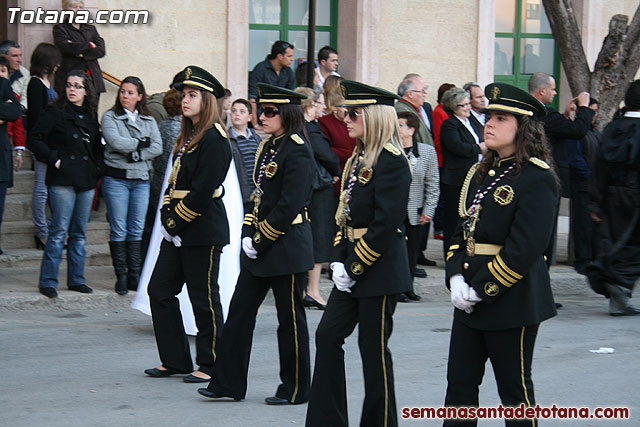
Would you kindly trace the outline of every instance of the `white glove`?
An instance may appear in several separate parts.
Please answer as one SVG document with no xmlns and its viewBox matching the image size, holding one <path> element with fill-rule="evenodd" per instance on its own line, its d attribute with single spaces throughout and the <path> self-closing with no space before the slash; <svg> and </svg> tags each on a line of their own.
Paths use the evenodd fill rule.
<svg viewBox="0 0 640 427">
<path fill-rule="evenodd" d="M 451 302 L 455 307 L 468 313 L 471 313 L 473 310 L 473 305 L 476 303 L 469 300 L 469 292 L 470 288 L 468 284 L 465 282 L 464 277 L 460 274 L 456 274 L 449 279 L 451 292 Z"/>
<path fill-rule="evenodd" d="M 258 253 L 254 248 L 253 246 L 251 237 L 244 237 L 242 240 L 242 248 L 245 253 L 249 258 L 253 259 L 257 259 Z"/>
<path fill-rule="evenodd" d="M 177 236 L 173 236 L 172 241 L 175 247 L 181 247 L 182 243 L 180 236 L 176 235 Z"/>
<path fill-rule="evenodd" d="M 335 284 L 338 290 L 345 292 L 351 293 L 351 287 L 355 284 L 355 280 L 351 279 L 351 278 L 347 273 L 345 269 L 344 264 L 339 262 L 333 262 L 330 266 L 333 272 L 332 277 Z"/>
<path fill-rule="evenodd" d="M 471 302 L 476 303 L 482 301 L 482 298 L 478 296 L 478 295 L 474 288 L 470 287 L 469 288 L 469 294 L 467 300 Z"/>
<path fill-rule="evenodd" d="M 168 242 L 172 242 L 173 240 L 173 236 L 171 236 L 165 228 L 164 226 L 161 226 L 161 233 L 164 239 L 168 241 Z"/>
</svg>

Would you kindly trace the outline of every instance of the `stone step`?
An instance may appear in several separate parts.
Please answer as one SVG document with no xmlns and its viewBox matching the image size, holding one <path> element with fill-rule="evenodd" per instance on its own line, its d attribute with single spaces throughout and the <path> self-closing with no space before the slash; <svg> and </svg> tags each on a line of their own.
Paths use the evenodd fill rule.
<svg viewBox="0 0 640 427">
<path fill-rule="evenodd" d="M 34 226 L 30 220 L 24 220 L 22 221 L 17 221 L 3 222 L 2 227 L 2 242 L 0 246 L 4 249 L 28 249 L 35 248 L 34 233 Z M 104 220 L 95 220 L 89 222 L 87 229 L 87 244 L 89 245 L 102 243 L 103 244 L 109 241 L 109 224 Z"/>
<path fill-rule="evenodd" d="M 9 249 L 3 248 L 4 254 L 0 255 L 0 269 L 8 269 L 40 267 L 43 251 L 35 249 Z M 102 244 L 86 245 L 85 266 L 111 266 L 111 259 L 108 244 Z M 63 250 L 63 260 L 60 268 L 63 272 L 66 268 L 66 263 L 67 253 Z"/>
<path fill-rule="evenodd" d="M 29 169 L 22 168 L 19 172 L 15 172 L 13 177 L 14 183 L 13 187 L 9 188 L 7 192 L 7 195 L 17 194 L 28 195 L 30 198 L 33 191 L 34 183 L 35 172 Z"/>
<path fill-rule="evenodd" d="M 31 207 L 32 205 L 32 200 L 30 195 L 20 194 L 7 194 L 5 201 L 5 207 L 3 219 L 3 223 L 14 221 L 22 221 L 30 219 L 32 215 Z M 103 199 L 100 199 L 97 211 L 93 211 L 91 214 L 91 220 L 106 221 L 106 205 Z M 49 207 L 47 203 L 46 210 L 47 219 L 51 217 Z"/>
</svg>

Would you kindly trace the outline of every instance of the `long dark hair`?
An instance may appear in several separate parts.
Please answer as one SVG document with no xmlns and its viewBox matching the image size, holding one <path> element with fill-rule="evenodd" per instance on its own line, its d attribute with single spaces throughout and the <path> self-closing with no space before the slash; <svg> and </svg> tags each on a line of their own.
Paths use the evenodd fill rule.
<svg viewBox="0 0 640 427">
<path fill-rule="evenodd" d="M 66 76 L 64 82 L 67 83 L 69 78 L 73 76 L 82 78 L 82 83 L 86 93 L 83 105 L 87 110 L 88 114 L 93 118 L 97 118 L 98 99 L 92 78 L 88 74 L 81 70 L 71 70 Z M 57 102 L 62 106 L 71 105 L 67 98 L 65 88 L 64 96 L 59 97 Z"/>
<path fill-rule="evenodd" d="M 32 54 L 30 62 L 30 72 L 31 76 L 42 77 L 46 75 L 51 78 L 55 68 L 61 64 L 62 58 L 60 50 L 52 44 L 48 43 L 39 43 Z"/>
<path fill-rule="evenodd" d="M 278 110 L 279 110 L 282 123 L 284 129 L 285 139 L 296 133 L 301 133 L 303 128 L 305 125 L 304 113 L 300 105 L 294 104 L 281 104 L 277 105 Z"/>
<path fill-rule="evenodd" d="M 527 116 L 515 116 L 518 124 L 515 139 L 516 150 L 514 154 L 516 165 L 514 168 L 514 174 L 518 174 L 524 166 L 528 164 L 531 157 L 536 157 L 544 161 L 551 166 L 551 170 L 558 182 L 558 178 L 553 167 L 553 161 L 542 122 Z M 477 174 L 480 183 L 487 173 L 494 165 L 495 161 L 500 156 L 493 150 L 488 150 L 482 162 Z"/>
<path fill-rule="evenodd" d="M 146 91 L 142 82 L 138 77 L 132 76 L 127 76 L 122 82 L 116 96 L 116 100 L 114 105 L 111 110 L 115 112 L 118 115 L 126 114 L 122 106 L 119 99 L 119 92 L 122 87 L 125 83 L 129 83 L 135 85 L 138 93 L 138 94 L 142 94 L 141 100 L 137 102 L 136 107 L 135 107 L 141 115 L 150 116 L 151 113 L 147 106 L 147 98 Z"/>
<path fill-rule="evenodd" d="M 199 90 L 202 96 L 200 115 L 199 121 L 195 126 L 190 118 L 183 115 L 181 125 L 181 131 L 174 145 L 173 154 L 176 155 L 188 139 L 192 137 L 191 141 L 186 148 L 186 151 L 189 151 L 197 145 L 207 131 L 218 123 L 224 128 L 224 124 L 222 123 L 219 109 L 217 99 L 210 91 Z"/>
</svg>

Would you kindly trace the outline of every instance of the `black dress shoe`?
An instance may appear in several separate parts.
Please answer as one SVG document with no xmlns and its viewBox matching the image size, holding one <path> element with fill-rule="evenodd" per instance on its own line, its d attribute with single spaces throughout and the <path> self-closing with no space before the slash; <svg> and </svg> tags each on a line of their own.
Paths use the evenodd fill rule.
<svg viewBox="0 0 640 427">
<path fill-rule="evenodd" d="M 397 300 L 398 302 L 402 302 L 403 303 L 409 302 L 409 299 L 405 293 L 402 293 L 398 295 Z"/>
<path fill-rule="evenodd" d="M 421 296 L 417 295 L 415 292 L 411 291 L 410 292 L 406 292 L 405 294 L 410 300 L 415 301 L 419 301 L 421 300 Z"/>
<path fill-rule="evenodd" d="M 561 308 L 564 306 L 560 303 L 557 303 L 556 301 L 555 306 L 557 308 Z"/>
<path fill-rule="evenodd" d="M 80 285 L 72 285 L 68 286 L 68 289 L 74 291 L 76 291 L 82 293 L 93 293 L 93 289 L 84 284 Z"/>
<path fill-rule="evenodd" d="M 414 277 L 419 278 L 425 278 L 427 277 L 427 273 L 424 269 L 420 268 L 416 268 L 414 273 Z"/>
<path fill-rule="evenodd" d="M 151 377 L 159 378 L 162 377 L 166 377 L 177 374 L 185 374 L 189 372 L 182 372 L 172 369 L 168 368 L 164 370 L 163 370 L 156 368 L 145 369 L 144 373 Z"/>
<path fill-rule="evenodd" d="M 41 287 L 43 288 L 39 288 L 40 293 L 50 298 L 56 298 L 58 295 L 57 291 L 55 288 L 51 287 Z"/>
<path fill-rule="evenodd" d="M 610 315 L 615 317 L 624 316 L 634 316 L 640 314 L 640 309 L 630 306 L 629 306 L 622 312 L 618 312 L 610 313 Z"/>
<path fill-rule="evenodd" d="M 436 266 L 436 262 L 428 259 L 422 255 L 418 258 L 417 264 L 418 263 L 419 265 L 430 266 Z"/>
<path fill-rule="evenodd" d="M 285 405 L 292 404 L 286 399 L 280 398 L 276 396 L 271 396 L 273 397 L 269 397 L 265 398 L 265 403 L 268 405 Z"/>
<path fill-rule="evenodd" d="M 320 310 L 324 310 L 326 307 L 326 305 L 319 302 L 313 298 L 308 295 L 306 295 L 303 299 L 303 304 L 304 306 L 309 308 L 314 307 Z"/>
<path fill-rule="evenodd" d="M 217 393 L 210 391 L 206 388 L 200 388 L 196 390 L 199 394 L 208 398 L 215 399 L 226 398 L 229 396 L 225 396 L 219 395 Z M 243 400 L 238 398 L 233 398 L 234 401 L 238 401 Z"/>
<path fill-rule="evenodd" d="M 192 374 L 190 374 L 184 377 L 183 378 L 183 382 L 188 383 L 201 383 L 210 382 L 212 378 L 204 378 L 198 377 Z"/>
</svg>

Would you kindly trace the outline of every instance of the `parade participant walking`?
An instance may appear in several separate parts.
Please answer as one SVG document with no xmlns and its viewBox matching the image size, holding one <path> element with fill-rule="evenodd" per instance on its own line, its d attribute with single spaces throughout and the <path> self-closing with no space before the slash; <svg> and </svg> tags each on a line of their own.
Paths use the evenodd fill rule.
<svg viewBox="0 0 640 427">
<path fill-rule="evenodd" d="M 345 340 L 359 324 L 358 339 L 365 379 L 365 396 L 361 422 L 363 426 L 383 425 L 396 426 L 397 421 L 392 362 L 388 344 L 393 324 L 392 318 L 397 302 L 397 294 L 411 290 L 411 280 L 403 224 L 406 215 L 411 172 L 400 143 L 399 130 L 394 103 L 398 96 L 387 91 L 345 79 L 341 84 L 348 110 L 345 121 L 350 138 L 357 138 L 357 144 L 343 171 L 340 201 L 336 214 L 336 220 L 339 230 L 335 237 L 331 264 L 335 286 L 332 290 L 323 316 L 316 333 L 316 357 L 311 396 L 306 419 L 306 426 L 348 426 L 346 384 L 343 344 Z"/>
<path fill-rule="evenodd" d="M 273 290 L 279 323 L 278 332 L 281 383 L 274 396 L 265 398 L 265 402 L 270 405 L 298 404 L 308 401 L 310 380 L 310 367 L 307 323 L 302 298 L 305 283 L 304 276 L 313 266 L 312 233 L 307 211 L 312 191 L 312 181 L 315 170 L 311 150 L 300 135 L 305 122 L 300 103 L 305 96 L 290 90 L 258 82 L 258 101 L 261 105 L 261 119 L 265 132 L 271 136 L 261 142 L 257 152 L 253 178 L 256 188 L 253 195 L 254 207 L 252 212 L 245 215 L 242 237 L 241 272 L 231 301 L 224 334 L 219 345 L 218 354 L 209 386 L 197 390 L 201 395 L 211 398 L 231 397 L 237 400 L 246 398 L 247 378 L 254 328 L 258 309 L 270 288 Z"/>
<path fill-rule="evenodd" d="M 609 315 L 614 316 L 632 316 L 640 314 L 640 309 L 631 305 L 629 301 L 636 282 L 640 276 L 640 80 L 635 80 L 630 86 L 625 95 L 625 106 L 622 112 L 623 116 L 610 123 L 604 130 L 602 142 L 596 163 L 594 184 L 591 189 L 591 215 L 598 225 L 599 237 L 599 253 L 595 263 L 586 268 L 591 286 L 596 292 L 609 298 Z"/>
<path fill-rule="evenodd" d="M 152 159 L 162 154 L 162 140 L 156 123 L 146 105 L 146 93 L 143 83 L 138 77 L 129 76 L 122 81 L 113 107 L 103 115 L 102 128 L 105 143 L 105 171 L 102 186 L 103 194 L 107 207 L 107 216 L 110 226 L 110 239 L 109 244 L 111 256 L 116 275 L 115 292 L 123 296 L 130 290 L 137 290 L 142 261 L 141 253 L 142 239 L 149 199 L 151 177 L 153 169 Z"/>
<path fill-rule="evenodd" d="M 465 179 L 460 196 L 459 215 L 462 220 L 457 227 L 447 250 L 446 277 L 455 311 L 449 351 L 445 405 L 451 407 L 478 407 L 478 387 L 482 381 L 487 357 L 492 364 L 502 405 L 510 407 L 535 405 L 531 368 L 534 346 L 539 324 L 556 314 L 548 272 L 543 254 L 553 230 L 558 187 L 556 176 L 549 167 L 550 155 L 541 120 L 546 113 L 544 105 L 524 91 L 508 84 L 494 83 L 486 87 L 485 93 L 489 101 L 486 114 L 485 141 L 488 150 L 482 162 L 472 166 Z M 445 420 L 444 426 L 476 425 L 478 420 Z M 506 425 L 536 425 L 536 420 L 507 420 Z"/>
<path fill-rule="evenodd" d="M 34 154 L 37 159 L 47 165 L 45 183 L 48 187 L 48 191 L 51 210 L 51 220 L 49 226 L 49 235 L 42 259 L 39 282 L 40 293 L 50 298 L 57 297 L 58 273 L 66 240 L 67 248 L 67 285 L 70 290 L 88 294 L 94 291 L 86 284 L 84 270 L 86 231 L 97 182 L 103 168 L 103 146 L 100 141 L 100 135 L 97 117 L 97 97 L 91 78 L 84 71 L 74 70 L 67 75 L 65 86 L 65 96 L 55 104 L 46 108 L 36 124 L 29 132 L 27 146 Z"/>
<path fill-rule="evenodd" d="M 173 167 L 160 212 L 164 238 L 148 288 L 155 335 L 161 362 L 160 367 L 144 370 L 151 377 L 166 377 L 173 374 L 186 373 L 185 382 L 204 382 L 209 381 L 223 327 L 223 319 L 218 286 L 219 261 L 222 247 L 229 243 L 229 229 L 225 207 L 221 197 L 224 191 L 221 186 L 231 162 L 231 150 L 217 107 L 217 98 L 224 96 L 224 88 L 212 74 L 197 66 L 185 67 L 184 81 L 177 83 L 175 88 L 183 92 L 182 110 L 183 114 L 182 127 L 173 151 Z M 193 372 L 188 340 L 183 325 L 177 297 L 186 283 L 198 330 L 196 338 L 196 363 L 199 369 Z"/>
</svg>

